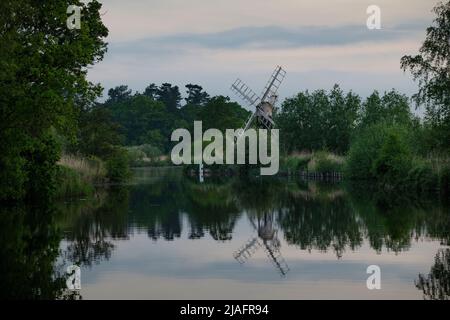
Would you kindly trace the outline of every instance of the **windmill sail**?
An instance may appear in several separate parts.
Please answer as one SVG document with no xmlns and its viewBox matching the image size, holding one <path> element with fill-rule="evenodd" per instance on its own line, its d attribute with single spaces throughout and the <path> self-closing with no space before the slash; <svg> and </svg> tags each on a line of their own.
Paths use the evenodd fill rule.
<svg viewBox="0 0 450 320">
<path fill-rule="evenodd" d="M 233 84 L 231 87 L 232 90 L 249 104 L 249 106 L 255 106 L 259 103 L 260 99 L 258 95 L 251 90 L 246 84 L 239 79 L 237 79 Z"/>
<path fill-rule="evenodd" d="M 260 99 L 264 102 L 272 97 L 276 97 L 278 90 L 286 75 L 286 71 L 282 69 L 281 65 L 277 67 L 272 74 L 264 89 L 263 90 L 262 95 L 262 99 Z"/>
<path fill-rule="evenodd" d="M 261 248 L 261 244 L 258 239 L 258 238 L 255 237 L 247 242 L 243 247 L 236 252 L 233 255 L 236 260 L 241 264 L 245 263 L 257 250 L 260 246 Z"/>
<path fill-rule="evenodd" d="M 279 248 L 276 247 L 266 242 L 264 245 L 264 250 L 269 258 L 272 262 L 275 267 L 279 271 L 281 276 L 285 276 L 289 270 L 289 268 L 280 251 Z"/>
</svg>

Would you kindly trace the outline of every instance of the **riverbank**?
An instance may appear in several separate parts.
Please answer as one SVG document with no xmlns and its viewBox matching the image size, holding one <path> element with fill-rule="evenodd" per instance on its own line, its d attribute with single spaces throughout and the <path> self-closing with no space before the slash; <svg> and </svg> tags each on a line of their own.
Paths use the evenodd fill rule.
<svg viewBox="0 0 450 320">
<path fill-rule="evenodd" d="M 88 158 L 80 156 L 64 154 L 58 162 L 57 180 L 58 184 L 57 185 L 55 197 L 58 198 L 85 197 L 93 195 L 96 185 L 106 184 L 108 181 L 107 170 L 104 161 L 94 157 Z"/>
</svg>

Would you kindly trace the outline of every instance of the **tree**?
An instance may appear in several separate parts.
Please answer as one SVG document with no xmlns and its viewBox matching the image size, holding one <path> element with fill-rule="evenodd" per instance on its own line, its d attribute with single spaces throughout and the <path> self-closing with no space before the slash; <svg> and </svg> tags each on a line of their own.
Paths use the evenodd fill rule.
<svg viewBox="0 0 450 320">
<path fill-rule="evenodd" d="M 324 133 L 326 136 L 326 148 L 335 152 L 342 154 L 347 152 L 349 148 L 351 136 L 356 125 L 357 113 L 360 106 L 360 97 L 350 92 L 345 97 L 343 92 L 338 85 L 335 85 L 329 95 L 329 107 L 325 110 L 324 117 L 324 125 L 325 123 Z"/>
<path fill-rule="evenodd" d="M 411 166 L 412 155 L 411 150 L 411 128 L 407 126 L 395 125 L 381 121 L 367 127 L 361 128 L 354 137 L 347 157 L 346 166 L 346 176 L 352 179 L 373 180 L 377 180 L 387 187 L 395 187 L 401 179 L 405 179 Z"/>
<path fill-rule="evenodd" d="M 244 122 L 249 115 L 249 112 L 236 103 L 230 102 L 228 97 L 221 96 L 217 96 L 210 99 L 203 109 L 199 113 L 199 120 L 203 120 L 203 130 L 206 130 L 210 128 L 218 129 L 224 132 L 227 129 L 236 129 L 241 128 Z"/>
<path fill-rule="evenodd" d="M 114 87 L 116 88 L 112 88 L 108 91 L 108 95 L 109 97 L 108 102 L 122 102 L 131 97 L 131 95 L 132 91 L 125 85 L 121 85 L 119 86 Z"/>
<path fill-rule="evenodd" d="M 384 187 L 394 187 L 401 183 L 402 181 L 407 175 L 411 167 L 412 155 L 406 143 L 401 138 L 400 134 L 393 130 L 389 130 L 376 158 L 372 169 L 374 174 Z"/>
<path fill-rule="evenodd" d="M 165 104 L 169 112 L 175 113 L 178 109 L 180 107 L 181 95 L 178 86 L 172 86 L 171 84 L 167 83 L 163 83 L 159 88 L 157 94 L 157 100 Z"/>
<path fill-rule="evenodd" d="M 404 71 L 409 70 L 412 74 L 414 79 L 418 80 L 419 88 L 418 93 L 413 96 L 418 106 L 422 104 L 426 105 L 426 119 L 437 133 L 436 142 L 439 149 L 450 149 L 450 39 L 450 1 L 446 2 L 440 2 L 433 10 L 436 15 L 432 26 L 427 28 L 425 41 L 423 43 L 418 55 L 412 56 L 407 55 L 401 58 L 401 67 Z"/>
<path fill-rule="evenodd" d="M 282 105 L 281 110 L 277 116 L 275 121 L 280 129 L 281 140 L 284 148 L 287 152 L 308 150 L 309 151 L 320 149 L 324 147 L 322 124 L 323 117 L 322 116 L 325 106 L 328 102 L 325 92 L 323 91 L 316 91 L 311 94 L 307 91 L 298 93 L 295 97 L 286 99 Z"/>
<path fill-rule="evenodd" d="M 189 84 L 185 86 L 187 89 L 186 93 L 188 94 L 187 98 L 185 98 L 186 104 L 189 105 L 204 106 L 209 100 L 209 94 L 205 92 L 204 92 L 202 87 L 198 85 Z"/>
<path fill-rule="evenodd" d="M 143 95 L 144 95 L 154 100 L 156 100 L 157 99 L 158 89 L 157 85 L 153 83 L 150 84 L 150 85 L 146 87 L 143 93 Z"/>
<path fill-rule="evenodd" d="M 393 89 L 392 91 L 386 92 L 381 98 L 377 91 L 374 91 L 364 102 L 359 115 L 359 128 L 365 128 L 381 122 L 394 125 L 411 125 L 414 119 L 413 115 L 412 115 L 408 101 L 408 97 L 399 93 Z"/>
<path fill-rule="evenodd" d="M 360 97 L 350 92 L 345 95 L 338 85 L 335 85 L 329 93 L 324 90 L 317 90 L 312 93 L 305 91 L 292 98 L 286 99 L 282 106 L 281 110 L 278 114 L 275 121 L 280 129 L 284 149 L 288 152 L 297 151 L 311 151 L 325 149 L 339 153 L 346 153 L 349 147 L 352 134 L 356 124 L 357 115 L 360 108 Z"/>
<path fill-rule="evenodd" d="M 364 102 L 360 111 L 360 120 L 359 118 L 360 127 L 366 127 L 378 123 L 383 120 L 384 116 L 383 108 L 381 99 L 378 91 L 374 91 Z"/>
<path fill-rule="evenodd" d="M 91 104 L 101 94 L 101 86 L 90 83 L 86 78 L 87 67 L 102 59 L 106 51 L 106 44 L 104 40 L 109 32 L 102 22 L 99 11 L 102 5 L 95 0 L 85 4 L 80 1 L 72 2 L 83 9 L 82 26 L 80 30 L 69 30 L 66 25 L 67 13 L 67 1 L 59 0 L 40 2 L 29 0 L 1 1 L 0 8 L 0 136 L 3 149 L 0 153 L 0 200 L 20 198 L 24 196 L 25 183 L 38 178 L 37 173 L 49 172 L 44 169 L 56 166 L 57 157 L 53 157 L 55 144 L 50 142 L 52 131 L 69 136 L 75 134 L 76 120 L 79 109 L 78 102 L 84 106 Z"/>
<path fill-rule="evenodd" d="M 87 111 L 82 112 L 80 116 L 79 134 L 76 148 L 83 154 L 89 156 L 94 155 L 103 159 L 109 158 L 114 152 L 116 146 L 122 144 L 122 137 L 119 133 L 120 126 L 112 120 L 111 111 L 102 105 L 98 105 Z"/>
<path fill-rule="evenodd" d="M 115 103 L 107 103 L 105 104 L 111 113 L 113 121 L 119 124 L 121 128 L 121 131 L 125 138 L 125 144 L 130 145 L 137 145 L 151 142 L 146 140 L 146 138 L 151 130 L 160 130 L 164 131 L 164 136 L 167 136 L 170 130 L 171 122 L 170 114 L 168 113 L 165 105 L 150 98 L 144 95 L 135 95 L 127 100 Z"/>
</svg>

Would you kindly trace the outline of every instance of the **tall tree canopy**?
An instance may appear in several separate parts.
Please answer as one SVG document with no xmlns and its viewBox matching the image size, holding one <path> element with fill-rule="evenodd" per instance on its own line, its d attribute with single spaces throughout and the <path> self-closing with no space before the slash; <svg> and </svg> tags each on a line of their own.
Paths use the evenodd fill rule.
<svg viewBox="0 0 450 320">
<path fill-rule="evenodd" d="M 446 2 L 441 2 L 433 9 L 436 15 L 433 25 L 427 28 L 426 38 L 421 47 L 418 55 L 412 56 L 408 55 L 401 58 L 401 66 L 403 70 L 409 70 L 412 74 L 415 80 L 418 80 L 419 86 L 419 92 L 413 97 L 418 105 L 425 104 L 426 108 L 426 116 L 432 127 L 439 133 L 436 142 L 440 147 L 450 149 L 450 1 Z"/>
<path fill-rule="evenodd" d="M 281 110 L 277 116 L 276 121 L 281 130 L 280 132 L 282 144 L 287 152 L 309 150 L 307 151 L 326 149 L 340 153 L 345 153 L 348 149 L 352 132 L 356 124 L 357 115 L 360 108 L 360 98 L 351 92 L 345 94 L 336 84 L 329 93 L 323 90 L 318 90 L 311 93 L 307 91 L 301 92 L 292 98 L 287 99 L 282 105 Z"/>
<path fill-rule="evenodd" d="M 90 105 L 101 91 L 100 86 L 91 84 L 86 78 L 87 67 L 102 59 L 106 51 L 106 44 L 104 40 L 109 31 L 103 24 L 99 12 L 101 5 L 95 0 L 85 4 L 80 1 L 54 0 L 50 1 L 16 0 L 16 1 L 0 1 L 0 138 L 3 150 L 0 154 L 0 199 L 21 198 L 26 192 L 25 187 L 35 185 L 30 181 L 37 178 L 42 173 L 42 179 L 49 180 L 59 153 L 54 153 L 51 130 L 67 134 L 73 134 L 76 125 L 77 107 Z M 82 12 L 81 29 L 69 30 L 66 25 L 67 15 L 66 11 L 69 4 L 81 6 Z"/>
<path fill-rule="evenodd" d="M 206 104 L 209 100 L 209 94 L 203 91 L 203 89 L 200 85 L 189 84 L 185 86 L 187 90 L 186 93 L 187 93 L 187 97 L 185 99 L 187 105 L 193 105 L 202 106 Z"/>
</svg>

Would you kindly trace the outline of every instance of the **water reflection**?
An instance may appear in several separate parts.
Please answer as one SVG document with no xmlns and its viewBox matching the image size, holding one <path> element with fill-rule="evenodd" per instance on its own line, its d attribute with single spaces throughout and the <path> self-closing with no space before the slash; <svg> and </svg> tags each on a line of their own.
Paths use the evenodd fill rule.
<svg viewBox="0 0 450 320">
<path fill-rule="evenodd" d="M 448 300 L 450 297 L 450 249 L 439 249 L 435 257 L 435 260 L 434 264 L 431 268 L 430 273 L 426 275 L 419 274 L 418 278 L 415 283 L 417 288 L 423 291 L 424 299 L 435 300 Z"/>
<path fill-rule="evenodd" d="M 238 237 L 229 258 L 245 265 L 257 252 L 264 252 L 267 260 L 275 266 L 274 270 L 282 276 L 292 274 L 282 252 L 290 247 L 300 252 L 332 253 L 337 261 L 345 258 L 347 253 L 356 252 L 368 243 L 375 254 L 383 255 L 386 250 L 399 255 L 410 250 L 412 244 L 438 240 L 442 246 L 428 275 L 418 275 L 416 279 L 410 279 L 410 287 L 430 299 L 444 299 L 449 297 L 449 257 L 450 219 L 449 206 L 441 205 L 439 199 L 427 197 L 415 199 L 380 194 L 363 186 L 330 185 L 296 180 L 251 178 L 245 179 L 210 177 L 200 183 L 194 178 L 186 178 L 179 172 L 171 170 L 162 173 L 140 168 L 136 173 L 136 179 L 132 184 L 99 192 L 95 198 L 84 201 L 73 202 L 35 208 L 10 208 L 1 210 L 1 269 L 0 282 L 2 298 L 72 298 L 65 288 L 64 266 L 75 264 L 89 270 L 105 263 L 114 256 L 118 244 L 130 241 L 142 234 L 161 250 L 165 250 L 164 243 L 176 241 L 176 248 L 183 249 L 188 243 L 211 238 L 216 244 L 214 249 L 219 251 Z M 243 265 L 241 272 L 252 272 Z M 122 266 L 124 272 L 128 266 Z"/>
<path fill-rule="evenodd" d="M 259 248 L 263 248 L 267 256 L 281 275 L 281 276 L 285 276 L 289 269 L 287 264 L 281 253 L 281 243 L 278 237 L 278 230 L 275 225 L 275 216 L 274 212 L 269 213 L 265 213 L 261 216 L 259 215 L 255 216 L 249 215 L 249 221 L 252 226 L 258 235 L 252 238 L 236 252 L 232 255 L 239 263 L 244 264 Z"/>
<path fill-rule="evenodd" d="M 0 299 L 76 299 L 79 295 L 75 292 L 69 292 L 65 289 L 67 277 L 64 272 L 63 263 L 56 263 L 59 253 L 59 247 L 61 236 L 56 222 L 57 214 L 55 207 L 48 203 L 42 203 L 32 206 L 0 207 Z"/>
</svg>

